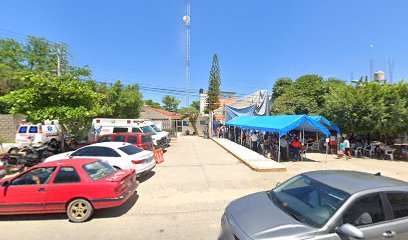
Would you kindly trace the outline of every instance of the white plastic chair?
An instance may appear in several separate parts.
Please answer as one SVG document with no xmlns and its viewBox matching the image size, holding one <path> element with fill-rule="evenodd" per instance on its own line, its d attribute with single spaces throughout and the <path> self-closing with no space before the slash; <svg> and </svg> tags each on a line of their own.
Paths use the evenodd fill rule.
<svg viewBox="0 0 408 240">
<path fill-rule="evenodd" d="M 359 154 L 361 158 L 363 154 L 362 149 L 363 151 L 363 147 L 356 147 L 356 149 L 354 151 L 354 156 L 357 157 L 358 157 Z"/>
<path fill-rule="evenodd" d="M 386 158 L 386 156 L 389 156 L 392 161 L 394 160 L 394 153 L 396 149 L 392 148 L 386 148 L 385 150 L 384 157 L 384 161 Z"/>
<path fill-rule="evenodd" d="M 367 154 L 368 152 L 368 154 L 371 158 L 375 153 L 375 151 L 376 145 L 367 145 L 369 146 L 365 146 L 364 149 L 364 154 Z"/>
</svg>

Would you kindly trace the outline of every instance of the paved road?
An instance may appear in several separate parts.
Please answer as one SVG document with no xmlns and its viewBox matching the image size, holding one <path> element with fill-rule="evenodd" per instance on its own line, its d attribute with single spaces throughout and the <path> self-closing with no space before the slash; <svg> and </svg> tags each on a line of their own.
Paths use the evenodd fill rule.
<svg viewBox="0 0 408 240">
<path fill-rule="evenodd" d="M 399 178 L 408 181 L 408 163 L 358 158 L 346 161 L 335 159 L 330 155 L 326 163 L 325 154 L 308 154 L 308 158 L 314 159 L 314 161 L 297 162 L 285 162 L 288 172 L 270 173 L 262 173 L 254 172 L 212 141 L 192 136 L 182 137 L 175 141 L 165 154 L 165 162 L 154 169 L 154 174 L 141 179 L 142 183 L 138 190 L 138 195 L 134 195 L 126 204 L 118 208 L 97 211 L 92 221 L 80 224 L 74 224 L 69 222 L 64 214 L 17 216 L 0 216 L 0 239 L 28 239 L 32 240 L 57 239 L 77 240 L 86 239 L 186 239 L 190 240 L 203 239 L 216 239 L 219 232 L 220 218 L 227 204 L 234 199 L 255 192 L 270 189 L 278 182 L 305 171 L 324 169 L 344 169 L 374 172 L 382 171 L 383 175 Z"/>
<path fill-rule="evenodd" d="M 0 229 L 1 239 L 54 239 L 61 238 L 68 239 L 164 239 L 216 239 L 219 232 L 220 218 L 226 206 L 231 200 L 250 193 L 267 189 L 275 185 L 276 181 L 272 174 L 258 173 L 252 171 L 212 141 L 196 137 L 182 137 L 175 141 L 165 154 L 165 162 L 156 167 L 152 175 L 141 179 L 142 183 L 138 189 L 138 193 L 123 206 L 118 208 L 98 211 L 90 222 L 79 224 L 69 223 L 64 214 L 16 216 L 0 216 Z"/>
</svg>

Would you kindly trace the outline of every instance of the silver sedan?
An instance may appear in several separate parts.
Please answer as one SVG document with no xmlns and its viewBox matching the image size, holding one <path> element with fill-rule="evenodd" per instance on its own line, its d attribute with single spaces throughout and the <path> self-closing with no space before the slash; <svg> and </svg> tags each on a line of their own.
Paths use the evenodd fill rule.
<svg viewBox="0 0 408 240">
<path fill-rule="evenodd" d="M 408 239 L 408 183 L 376 174 L 348 171 L 337 171 L 328 170 L 309 172 L 296 176 L 279 185 L 271 191 L 255 193 L 236 200 L 229 204 L 221 220 L 222 229 L 219 239 L 226 240 L 274 239 L 317 239 L 321 240 L 370 239 L 376 240 L 383 239 L 399 239 L 404 240 Z"/>
</svg>

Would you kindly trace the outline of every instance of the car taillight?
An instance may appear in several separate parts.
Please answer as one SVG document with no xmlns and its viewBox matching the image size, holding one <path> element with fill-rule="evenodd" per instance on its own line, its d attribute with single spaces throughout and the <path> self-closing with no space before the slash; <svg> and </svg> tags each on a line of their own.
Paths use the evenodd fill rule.
<svg viewBox="0 0 408 240">
<path fill-rule="evenodd" d="M 133 160 L 131 161 L 133 165 L 134 164 L 139 164 L 144 163 L 146 159 L 141 159 L 143 160 Z"/>
<path fill-rule="evenodd" d="M 6 169 L 2 166 L 0 166 L 0 171 Z"/>
<path fill-rule="evenodd" d="M 127 120 L 127 124 L 131 124 L 131 120 Z"/>
<path fill-rule="evenodd" d="M 100 120 L 98 119 L 97 118 L 96 123 L 100 123 Z"/>
<path fill-rule="evenodd" d="M 119 193 L 123 192 L 123 191 L 126 187 L 126 185 L 124 183 L 126 182 L 122 181 L 119 186 L 118 185 L 115 189 L 115 192 Z"/>
</svg>

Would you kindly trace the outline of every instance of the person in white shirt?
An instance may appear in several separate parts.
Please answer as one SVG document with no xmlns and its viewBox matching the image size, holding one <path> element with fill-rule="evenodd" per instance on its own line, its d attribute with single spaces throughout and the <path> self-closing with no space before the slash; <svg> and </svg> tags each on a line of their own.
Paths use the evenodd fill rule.
<svg viewBox="0 0 408 240">
<path fill-rule="evenodd" d="M 288 144 L 285 138 L 283 137 L 281 137 L 279 141 L 280 145 L 281 159 L 283 160 L 287 160 L 287 154 L 288 148 L 287 150 Z"/>
<path fill-rule="evenodd" d="M 257 147 L 258 143 L 258 136 L 256 132 L 253 132 L 251 136 L 251 140 L 252 150 L 256 152 L 257 152 L 258 146 Z"/>
<path fill-rule="evenodd" d="M 344 138 L 343 138 L 345 146 L 345 152 L 346 158 L 351 159 L 350 144 L 349 140 Z"/>
</svg>

